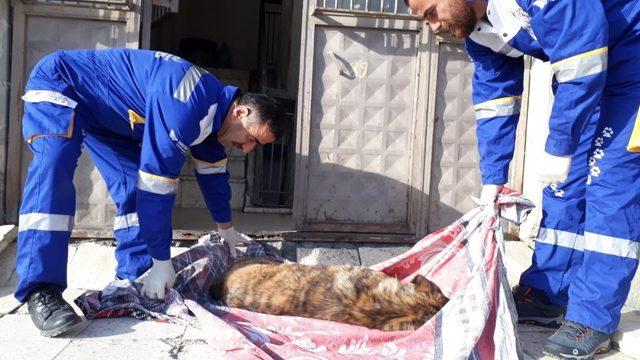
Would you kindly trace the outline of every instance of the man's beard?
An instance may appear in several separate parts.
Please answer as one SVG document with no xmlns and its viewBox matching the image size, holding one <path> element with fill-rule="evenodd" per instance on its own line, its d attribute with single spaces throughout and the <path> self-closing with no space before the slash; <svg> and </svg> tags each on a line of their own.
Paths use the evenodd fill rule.
<svg viewBox="0 0 640 360">
<path fill-rule="evenodd" d="M 477 20 L 474 8 L 465 0 L 453 0 L 451 6 L 451 11 L 452 17 L 449 30 L 452 35 L 457 38 L 463 38 L 469 36 L 474 30 Z"/>
</svg>

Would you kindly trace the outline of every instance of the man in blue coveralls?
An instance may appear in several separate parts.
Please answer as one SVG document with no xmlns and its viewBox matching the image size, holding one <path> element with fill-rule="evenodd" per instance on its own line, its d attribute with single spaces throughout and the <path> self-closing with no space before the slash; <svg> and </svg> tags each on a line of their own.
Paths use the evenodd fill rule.
<svg viewBox="0 0 640 360">
<path fill-rule="evenodd" d="M 426 20 L 434 31 L 448 31 L 456 37 L 466 37 L 466 49 L 475 66 L 473 81 L 473 100 L 477 121 L 477 134 L 483 185 L 481 199 L 489 205 L 507 181 L 508 167 L 514 151 L 515 133 L 523 87 L 523 53 L 550 62 L 554 73 L 553 86 L 555 94 L 544 155 L 539 164 L 539 179 L 548 185 L 544 190 L 541 230 L 538 235 L 532 265 L 522 276 L 514 295 L 520 321 L 561 328 L 543 346 L 546 353 L 560 358 L 587 359 L 610 348 L 610 334 L 615 331 L 637 267 L 640 254 L 640 121 L 638 113 L 640 102 L 640 0 L 496 0 L 467 2 L 463 0 L 406 0 L 408 6 Z"/>
<path fill-rule="evenodd" d="M 170 245 L 172 238 L 171 214 L 179 182 L 180 171 L 189 155 L 193 160 L 196 178 L 221 236 L 229 248 L 231 255 L 235 255 L 235 245 L 244 239 L 232 226 L 230 204 L 231 195 L 225 148 L 239 148 L 248 154 L 256 145 L 273 142 L 284 130 L 284 110 L 277 101 L 264 95 L 242 94 L 236 87 L 226 86 L 209 73 L 176 56 L 160 52 L 126 49 L 59 51 L 44 58 L 34 68 L 27 83 L 24 96 L 23 135 L 34 156 L 28 172 L 19 217 L 18 251 L 16 269 L 20 279 L 14 294 L 19 301 L 28 301 L 29 312 L 36 327 L 46 336 L 58 336 L 81 322 L 79 317 L 60 295 L 66 286 L 67 249 L 75 212 L 75 189 L 72 181 L 82 146 L 86 148 L 104 179 L 117 209 L 114 226 L 118 278 L 134 280 L 151 268 L 148 276 L 143 279 L 142 295 L 163 300 L 166 289 L 173 286 L 175 275 L 170 259 Z"/>
</svg>

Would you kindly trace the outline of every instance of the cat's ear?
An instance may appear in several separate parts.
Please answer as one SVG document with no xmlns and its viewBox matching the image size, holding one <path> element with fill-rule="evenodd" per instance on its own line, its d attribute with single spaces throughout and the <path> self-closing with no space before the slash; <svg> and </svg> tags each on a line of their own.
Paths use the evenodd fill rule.
<svg viewBox="0 0 640 360">
<path fill-rule="evenodd" d="M 421 275 L 417 275 L 412 279 L 411 283 L 415 285 L 415 289 L 418 291 L 422 291 L 426 292 L 433 291 L 433 288 L 438 289 L 436 285 L 432 282 L 423 276 Z"/>
</svg>

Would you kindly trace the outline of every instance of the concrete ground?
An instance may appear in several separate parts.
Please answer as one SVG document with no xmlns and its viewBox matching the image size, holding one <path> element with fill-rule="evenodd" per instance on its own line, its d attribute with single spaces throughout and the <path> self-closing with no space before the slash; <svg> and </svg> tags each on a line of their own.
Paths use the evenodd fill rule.
<svg viewBox="0 0 640 360">
<path fill-rule="evenodd" d="M 16 243 L 2 244 L 6 248 L 0 252 L 0 359 L 28 359 L 32 360 L 79 359 L 218 359 L 207 344 L 206 336 L 199 329 L 178 325 L 140 321 L 130 318 L 106 319 L 94 321 L 86 321 L 72 333 L 60 338 L 53 339 L 41 337 L 31 322 L 25 306 L 18 303 L 11 295 L 17 279 L 14 267 Z M 296 243 L 273 241 L 270 245 L 281 251 L 284 257 L 304 263 L 353 264 L 370 265 L 399 254 L 407 250 L 409 246 L 400 246 L 373 244 L 359 244 Z M 87 289 L 101 289 L 113 279 L 115 263 L 113 256 L 113 247 L 107 242 L 80 241 L 71 244 L 69 256 L 69 288 L 64 294 L 66 299 L 73 304 L 72 300 Z M 628 311 L 626 315 L 627 322 L 622 325 L 628 327 L 620 343 L 625 354 L 615 351 L 598 358 L 616 360 L 640 358 L 640 333 L 640 315 L 633 311 Z M 519 332 L 524 349 L 529 359 L 546 359 L 542 355 L 542 346 L 546 337 L 552 334 L 547 329 L 521 325 Z M 520 248 L 521 243 L 509 243 L 507 264 L 510 281 L 517 281 L 517 275 L 526 264 L 528 256 L 525 249 Z M 176 254 L 186 249 L 175 247 L 172 251 Z"/>
</svg>

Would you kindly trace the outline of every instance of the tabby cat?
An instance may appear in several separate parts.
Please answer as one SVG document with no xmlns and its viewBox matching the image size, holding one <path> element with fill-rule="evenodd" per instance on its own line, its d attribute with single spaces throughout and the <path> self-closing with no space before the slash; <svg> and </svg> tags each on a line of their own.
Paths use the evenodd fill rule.
<svg viewBox="0 0 640 360">
<path fill-rule="evenodd" d="M 344 265 L 331 266 L 305 265 L 294 263 L 285 264 L 262 258 L 248 258 L 237 261 L 228 271 L 210 290 L 214 299 L 220 299 L 229 306 L 268 314 L 297 316 L 335 321 L 388 331 L 414 330 L 420 327 L 442 308 L 448 300 L 436 285 L 421 275 L 417 275 L 410 284 L 402 284 L 394 277 L 363 267 Z"/>
</svg>

